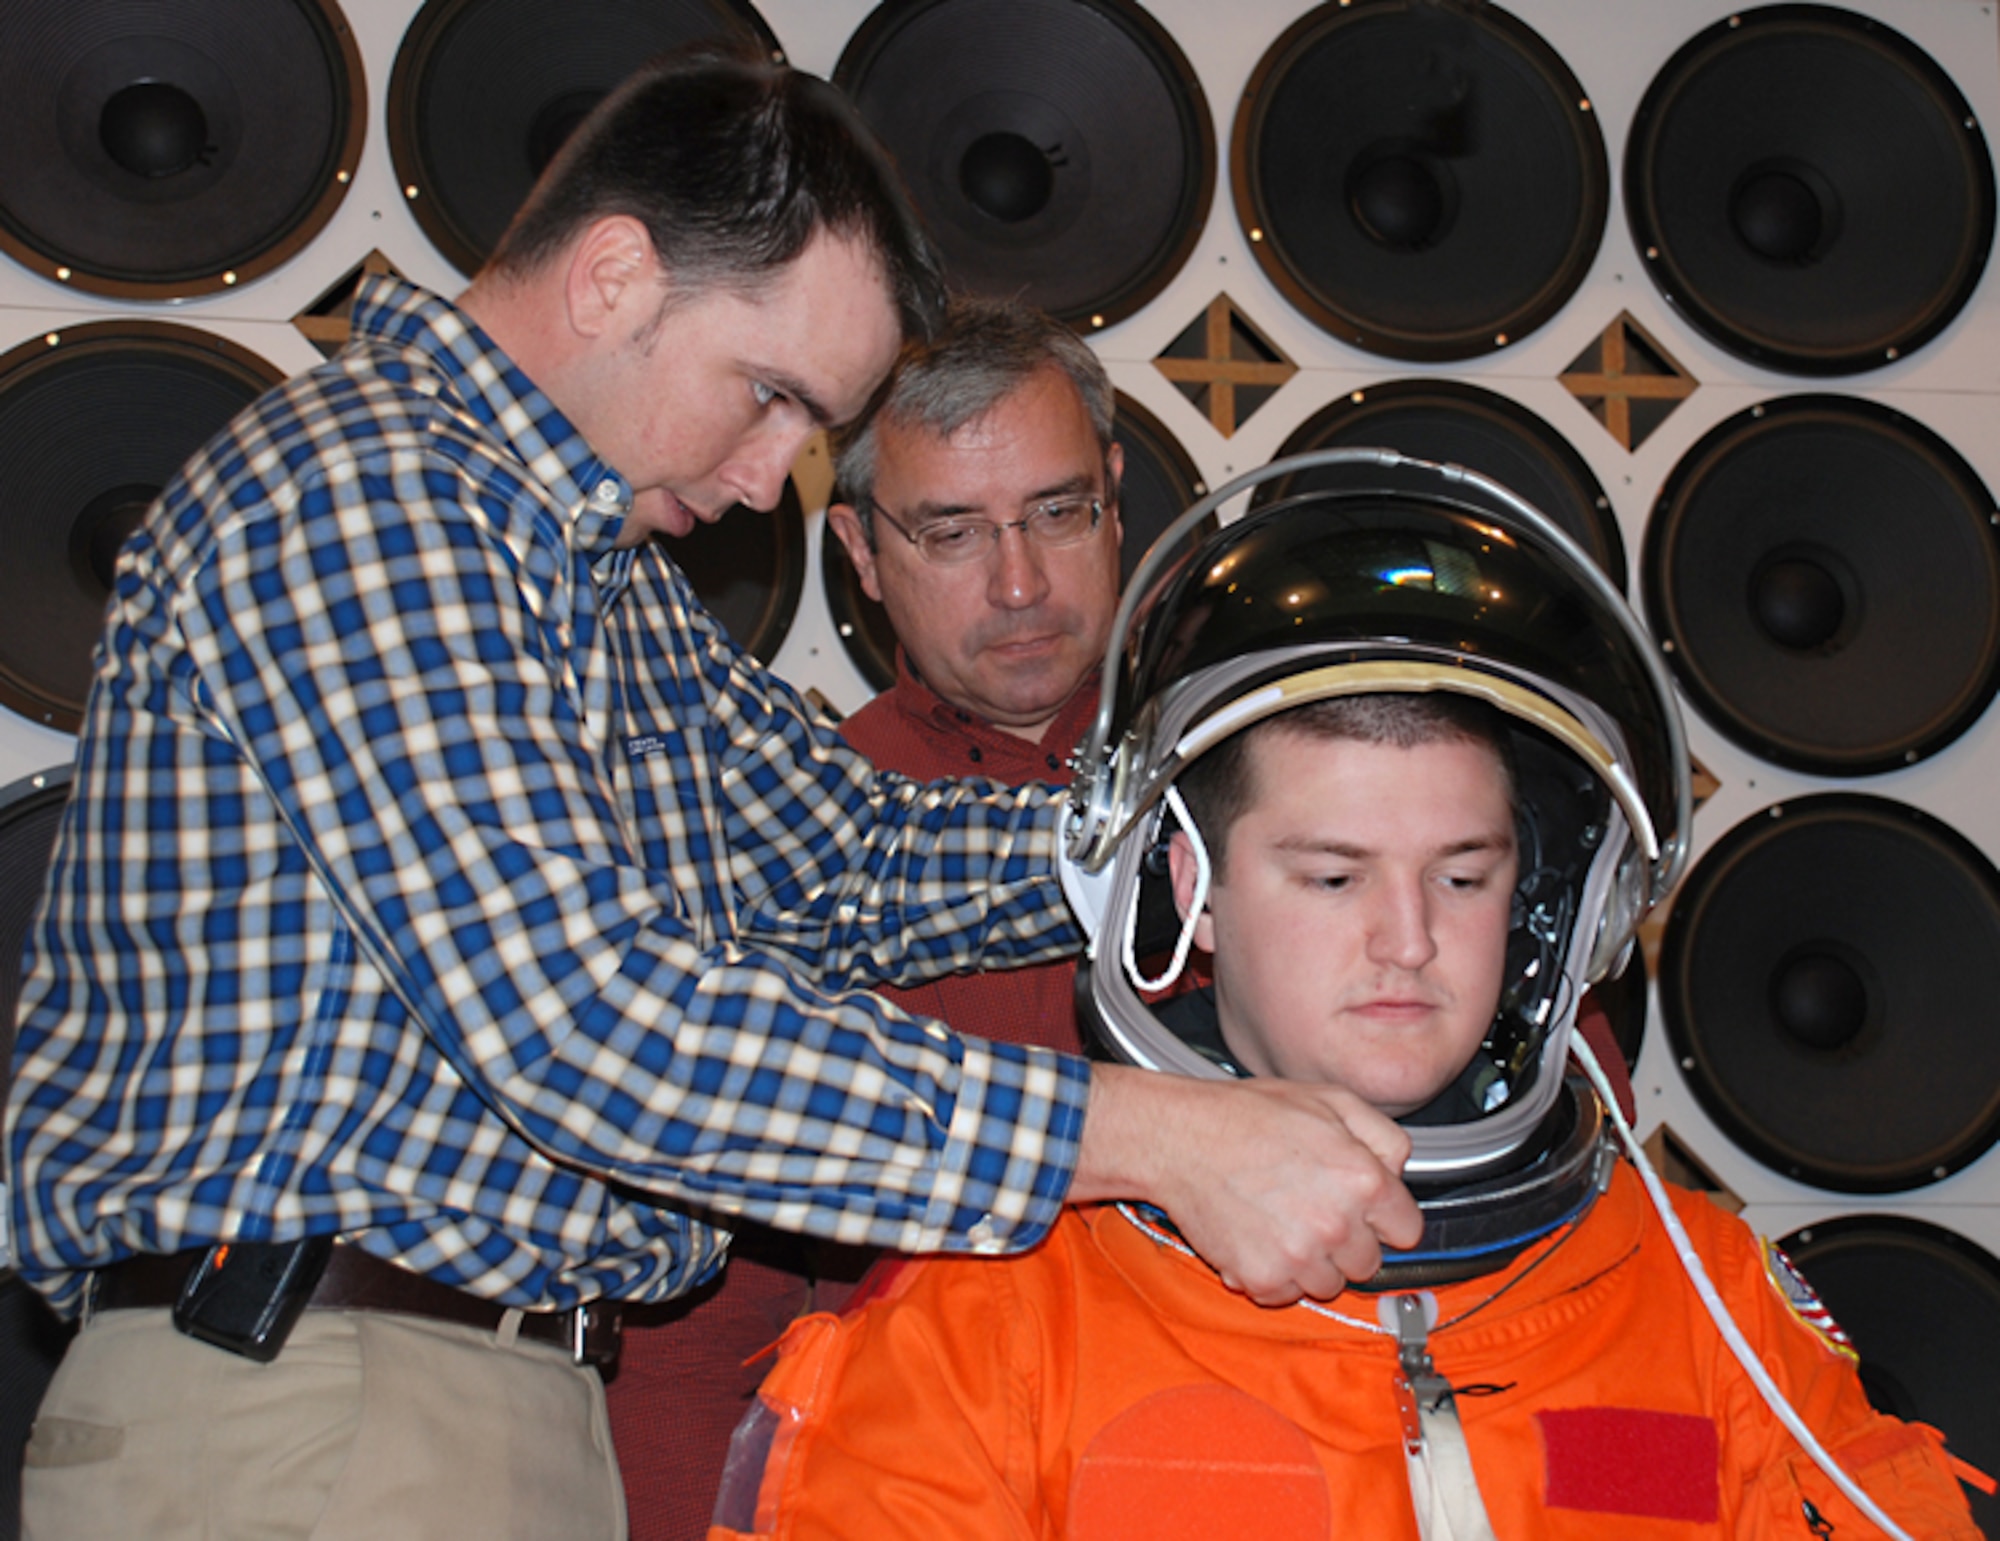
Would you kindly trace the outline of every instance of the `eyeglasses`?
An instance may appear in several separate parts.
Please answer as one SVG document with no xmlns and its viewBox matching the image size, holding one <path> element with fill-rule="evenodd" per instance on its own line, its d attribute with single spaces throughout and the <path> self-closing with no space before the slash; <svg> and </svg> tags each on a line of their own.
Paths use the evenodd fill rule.
<svg viewBox="0 0 2000 1541">
<path fill-rule="evenodd" d="M 931 522 L 912 532 L 875 500 L 869 499 L 872 510 L 914 545 L 925 560 L 939 565 L 956 566 L 979 561 L 998 545 L 1004 531 L 1017 528 L 1041 547 L 1057 548 L 1079 544 L 1098 530 L 1103 514 L 1103 500 L 1089 494 L 1050 499 L 1031 508 L 1020 520 L 997 521 L 981 517 L 954 517 Z"/>
</svg>

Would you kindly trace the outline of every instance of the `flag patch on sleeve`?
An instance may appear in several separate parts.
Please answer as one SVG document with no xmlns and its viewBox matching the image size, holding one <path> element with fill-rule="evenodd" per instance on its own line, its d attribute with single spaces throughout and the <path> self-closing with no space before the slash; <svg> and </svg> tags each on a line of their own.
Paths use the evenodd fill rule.
<svg viewBox="0 0 2000 1541">
<path fill-rule="evenodd" d="M 1762 1243 L 1767 1276 L 1792 1315 L 1813 1332 L 1834 1352 L 1850 1360 L 1857 1360 L 1858 1356 L 1850 1339 L 1785 1253 L 1773 1242 L 1766 1240 Z"/>
</svg>

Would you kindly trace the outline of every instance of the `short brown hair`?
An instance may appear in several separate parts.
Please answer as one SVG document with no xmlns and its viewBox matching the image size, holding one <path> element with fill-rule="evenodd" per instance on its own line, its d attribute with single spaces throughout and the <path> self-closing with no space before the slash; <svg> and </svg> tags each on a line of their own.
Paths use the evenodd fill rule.
<svg viewBox="0 0 2000 1541">
<path fill-rule="evenodd" d="M 487 265 L 502 276 L 518 277 L 541 267 L 574 236 L 599 219 L 624 214 L 644 223 L 658 260 L 677 285 L 692 291 L 715 287 L 752 291 L 794 261 L 821 229 L 861 243 L 880 259 L 908 334 L 921 335 L 936 325 L 946 300 L 938 259 L 884 150 L 850 103 L 823 79 L 775 63 L 747 46 L 707 44 L 660 56 L 620 85 L 571 135 L 501 237 Z"/>
<path fill-rule="evenodd" d="M 1373 693 L 1314 700 L 1262 719 L 1223 740 L 1191 763 L 1175 782 L 1217 870 L 1224 864 L 1229 833 L 1255 795 L 1248 750 L 1252 742 L 1268 734 L 1288 733 L 1314 739 L 1381 744 L 1405 749 L 1438 742 L 1471 742 L 1491 749 L 1500 765 L 1509 807 L 1518 804 L 1518 773 L 1504 713 L 1484 701 L 1448 690 L 1418 693 Z"/>
</svg>

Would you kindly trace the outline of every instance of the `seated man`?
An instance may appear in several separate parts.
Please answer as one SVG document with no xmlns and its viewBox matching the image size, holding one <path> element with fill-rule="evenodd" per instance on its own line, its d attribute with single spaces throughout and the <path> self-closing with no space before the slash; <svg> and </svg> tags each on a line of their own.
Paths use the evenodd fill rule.
<svg viewBox="0 0 2000 1541">
<path fill-rule="evenodd" d="M 1142 590 L 1151 593 L 1081 761 L 1078 844 L 1111 857 L 1085 978 L 1095 1028 L 1112 1054 L 1157 1070 L 1337 1083 L 1405 1123 L 1425 1239 L 1340 1300 L 1264 1309 L 1230 1289 L 1156 1209 L 1126 1203 L 1069 1213 L 1036 1251 L 994 1264 L 937 1259 L 906 1265 L 844 1319 L 817 1315 L 793 1326 L 733 1454 L 713 1536 L 1432 1537 L 1875 1535 L 1882 1509 L 1910 1536 L 1977 1536 L 1938 1436 L 1870 1410 L 1848 1345 L 1780 1254 L 1718 1208 L 1615 1159 L 1598 1093 L 1563 1073 L 1580 988 L 1621 962 L 1643 911 L 1665 893 L 1686 857 L 1687 762 L 1669 687 L 1630 612 L 1573 551 L 1499 488 L 1378 452 L 1343 452 L 1317 491 L 1248 514 Z M 1150 1008 L 1125 941 L 1161 841 L 1186 942 L 1212 954 L 1213 990 Z M 1721 1298 L 1709 1307 L 1685 1270 L 1699 1267 Z"/>
</svg>

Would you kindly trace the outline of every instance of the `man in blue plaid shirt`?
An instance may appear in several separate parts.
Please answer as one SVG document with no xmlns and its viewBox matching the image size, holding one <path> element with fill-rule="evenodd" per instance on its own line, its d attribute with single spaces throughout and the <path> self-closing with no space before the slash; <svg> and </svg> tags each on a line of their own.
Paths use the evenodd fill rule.
<svg viewBox="0 0 2000 1541">
<path fill-rule="evenodd" d="M 1206 1087 L 954 1035 L 865 993 L 866 985 L 1059 956 L 1079 940 L 1055 880 L 1056 794 L 881 777 L 721 632 L 657 542 L 740 501 L 769 508 L 806 436 L 862 413 L 906 330 L 936 314 L 936 270 L 879 152 L 825 84 L 759 63 L 710 56 L 658 64 L 616 93 L 556 160 L 482 275 L 456 304 L 385 279 L 357 297 L 350 349 L 253 405 L 182 471 L 121 557 L 64 822 L 28 953 L 9 1126 L 12 1219 L 21 1273 L 84 1327 L 48 1396 L 27 1459 L 33 1535 L 622 1535 L 622 1507 L 594 1365 L 615 1349 L 616 1304 L 682 1293 L 716 1269 L 736 1217 L 870 1246 L 1002 1253 L 1033 1244 L 1066 1199 L 1137 1196 L 1164 1206 L 1228 1276 L 1261 1300 L 1332 1293 L 1417 1232 L 1397 1131 L 1337 1093 L 1276 1082 Z"/>
</svg>

